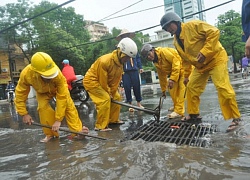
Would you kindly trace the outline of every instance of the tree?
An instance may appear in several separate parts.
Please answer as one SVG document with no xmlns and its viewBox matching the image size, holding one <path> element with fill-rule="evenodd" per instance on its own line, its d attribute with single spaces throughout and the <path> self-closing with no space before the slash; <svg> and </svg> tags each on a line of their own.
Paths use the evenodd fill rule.
<svg viewBox="0 0 250 180">
<path fill-rule="evenodd" d="M 90 52 L 86 55 L 86 59 L 88 59 L 88 66 L 90 67 L 91 65 L 96 59 L 105 54 L 110 53 L 114 50 L 119 42 L 116 40 L 114 39 L 121 33 L 121 29 L 118 29 L 114 27 L 113 29 L 112 27 L 111 33 L 108 34 L 102 37 L 100 41 L 94 42 L 90 45 L 87 45 L 87 51 Z M 142 40 L 144 37 L 144 35 L 140 32 L 138 32 L 133 39 L 137 45 L 139 54 L 142 46 L 141 38 Z M 145 65 L 144 62 L 143 65 Z"/>
<path fill-rule="evenodd" d="M 73 47 L 83 42 L 88 42 L 90 38 L 88 31 L 83 28 L 85 24 L 82 15 L 77 15 L 73 7 L 63 8 L 61 7 L 39 16 L 23 24 L 19 25 L 5 33 L 5 38 L 10 42 L 15 42 L 22 50 L 28 60 L 31 55 L 38 51 L 42 51 L 46 52 L 52 56 L 56 63 L 60 66 L 63 59 L 68 58 L 70 59 L 72 65 L 75 65 L 76 73 L 81 73 L 85 66 L 84 50 L 81 46 L 77 48 Z M 16 24 L 48 10 L 58 6 L 57 4 L 46 1 L 42 1 L 39 5 L 33 6 L 29 0 L 20 0 L 16 3 L 12 3 L 0 8 L 1 15 L 0 16 L 0 28 L 7 27 Z"/>
<path fill-rule="evenodd" d="M 227 11 L 226 13 L 219 16 L 218 17 L 217 27 L 219 28 L 221 33 L 220 38 L 220 40 L 222 44 L 226 50 L 228 54 L 232 54 L 234 62 L 234 72 L 236 72 L 237 71 L 236 64 L 242 57 L 244 53 L 244 43 L 242 43 L 241 36 L 242 38 L 241 18 L 240 14 L 234 11 L 235 10 L 229 10 L 231 11 Z"/>
<path fill-rule="evenodd" d="M 65 8 L 60 7 L 50 11 L 49 10 L 58 6 L 56 3 L 51 3 L 47 1 L 42 1 L 39 5 L 34 5 L 28 0 L 18 0 L 18 3 L 10 3 L 3 7 L 0 7 L 0 28 L 4 30 L 4 27 L 10 27 L 27 19 L 28 21 L 13 28 L 4 34 L 8 42 L 16 43 L 22 50 L 27 59 L 30 59 L 31 55 L 38 51 L 44 51 L 51 55 L 51 56 L 59 67 L 61 67 L 61 63 L 63 59 L 69 59 L 72 66 L 74 66 L 77 74 L 84 74 L 95 60 L 102 55 L 112 52 L 117 44 L 118 43 L 114 38 L 122 31 L 119 29 L 113 28 L 111 32 L 101 38 L 101 40 L 96 42 L 89 42 L 90 36 L 88 32 L 85 28 L 85 23 L 82 15 L 76 14 L 74 8 L 71 7 Z M 143 43 L 139 41 L 145 37 L 142 33 L 136 33 L 136 37 L 134 39 L 140 52 Z"/>
</svg>

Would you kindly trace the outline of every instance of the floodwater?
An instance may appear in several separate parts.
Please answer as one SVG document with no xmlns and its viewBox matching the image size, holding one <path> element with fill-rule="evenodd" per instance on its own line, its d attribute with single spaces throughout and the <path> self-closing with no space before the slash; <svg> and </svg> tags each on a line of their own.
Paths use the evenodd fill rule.
<svg viewBox="0 0 250 180">
<path fill-rule="evenodd" d="M 122 107 L 122 111 L 120 116 L 126 123 L 120 126 L 112 126 L 113 131 L 107 132 L 97 132 L 93 130 L 96 115 L 91 101 L 83 104 L 76 103 L 80 116 L 84 124 L 90 128 L 90 134 L 96 136 L 108 138 L 108 140 L 104 140 L 88 137 L 83 140 L 72 140 L 68 139 L 68 133 L 62 131 L 59 139 L 54 139 L 47 143 L 41 143 L 38 141 L 44 137 L 41 128 L 33 125 L 29 126 L 23 124 L 20 117 L 16 114 L 15 107 L 5 103 L 0 103 L 0 180 L 25 179 L 52 179 L 97 180 L 103 179 L 108 180 L 180 180 L 184 179 L 189 180 L 222 180 L 227 179 L 248 180 L 250 173 L 250 139 L 244 137 L 250 134 L 250 124 L 249 120 L 250 108 L 250 79 L 243 80 L 239 78 L 237 79 L 232 79 L 232 84 L 236 92 L 238 104 L 245 125 L 233 133 L 225 133 L 226 128 L 230 123 L 230 121 L 224 121 L 220 111 L 216 91 L 212 83 L 208 83 L 206 89 L 201 98 L 201 105 L 200 110 L 204 121 L 219 125 L 218 126 L 219 131 L 211 135 L 212 142 L 211 146 L 204 148 L 184 145 L 178 146 L 174 144 L 159 142 L 147 142 L 142 140 L 132 141 L 134 140 L 121 141 L 127 134 L 134 131 L 140 126 L 155 118 L 152 115 L 137 111 L 133 113 L 128 112 L 128 107 Z M 143 99 L 142 103 L 145 107 L 153 109 L 158 106 L 159 100 L 161 93 L 158 85 L 146 85 L 142 87 Z M 36 111 L 36 101 L 33 99 L 29 99 L 28 104 L 29 112 L 38 123 L 38 115 Z M 171 100 L 168 96 L 165 101 L 161 112 L 162 120 L 167 121 L 163 118 L 167 113 L 167 109 L 172 106 Z"/>
</svg>

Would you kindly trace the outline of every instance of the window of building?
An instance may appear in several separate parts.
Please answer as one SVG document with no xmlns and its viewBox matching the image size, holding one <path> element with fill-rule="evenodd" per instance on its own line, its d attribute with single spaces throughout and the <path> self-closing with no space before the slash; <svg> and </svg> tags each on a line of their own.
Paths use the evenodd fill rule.
<svg viewBox="0 0 250 180">
<path fill-rule="evenodd" d="M 191 7 L 193 6 L 189 6 L 184 8 L 185 10 L 193 8 Z"/>
</svg>

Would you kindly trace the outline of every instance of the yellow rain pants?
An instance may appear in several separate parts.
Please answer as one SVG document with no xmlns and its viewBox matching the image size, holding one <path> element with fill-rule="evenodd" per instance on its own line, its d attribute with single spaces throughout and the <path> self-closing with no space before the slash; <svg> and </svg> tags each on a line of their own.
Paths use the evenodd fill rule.
<svg viewBox="0 0 250 180">
<path fill-rule="evenodd" d="M 95 104 L 96 105 L 97 115 L 97 119 L 95 124 L 95 128 L 101 129 L 105 129 L 108 125 L 110 123 L 115 123 L 120 121 L 119 118 L 119 117 L 121 106 L 117 104 L 113 103 L 111 103 L 111 99 L 109 94 L 100 86 L 97 87 L 92 89 L 87 90 L 90 96 L 90 97 Z M 113 99 L 113 100 L 120 101 L 121 99 L 119 92 L 117 91 L 114 96 Z"/>
<path fill-rule="evenodd" d="M 183 82 L 184 80 L 183 70 L 182 65 L 182 61 L 178 53 L 175 49 L 166 47 L 162 48 L 163 47 L 158 47 L 154 49 L 158 59 L 157 62 L 154 62 L 155 67 L 156 67 L 160 83 L 160 85 L 162 92 L 166 92 L 168 88 L 167 78 L 169 74 L 170 76 L 169 80 L 170 79 L 174 81 L 174 87 L 171 89 L 169 89 L 169 93 L 171 97 L 174 104 L 174 112 L 175 112 L 181 115 L 184 115 L 185 111 L 185 106 L 184 108 L 185 102 L 184 94 L 185 92 L 185 86 Z"/>
<path fill-rule="evenodd" d="M 38 104 L 38 108 L 37 108 L 39 115 L 41 125 L 42 124 L 51 126 L 54 124 L 55 120 L 55 113 L 54 109 L 50 106 L 49 102 L 51 99 L 47 94 L 41 93 L 37 93 L 37 96 L 36 96 Z M 71 131 L 73 131 L 80 132 L 82 129 L 82 123 L 80 119 L 79 118 L 77 109 L 76 109 L 73 101 L 70 96 L 67 96 L 67 100 L 65 112 L 65 116 L 68 127 Z M 43 128 L 43 131 L 46 136 L 54 136 L 58 137 L 59 136 L 58 132 L 52 131 L 53 130 L 47 128 Z"/>
<path fill-rule="evenodd" d="M 172 99 L 174 106 L 173 105 L 174 109 L 174 113 L 175 112 L 181 115 L 184 115 L 185 111 L 185 100 L 184 96 L 185 92 L 185 86 L 183 82 L 184 80 L 184 76 L 180 76 L 178 81 L 174 83 L 174 87 L 171 89 L 169 89 L 169 93 Z"/>
<path fill-rule="evenodd" d="M 212 81 L 214 84 L 218 92 L 218 98 L 222 114 L 225 120 L 228 120 L 234 118 L 240 118 L 240 113 L 237 106 L 236 98 L 235 93 L 231 85 L 227 68 L 227 62 L 225 61 L 219 65 L 215 66 L 212 70 L 201 73 L 198 72 L 197 68 L 194 69 L 191 74 L 189 78 L 190 80 L 188 84 L 187 85 L 187 108 L 188 114 L 199 114 L 200 96 L 203 93 L 207 83 L 209 76 L 211 76 Z"/>
</svg>

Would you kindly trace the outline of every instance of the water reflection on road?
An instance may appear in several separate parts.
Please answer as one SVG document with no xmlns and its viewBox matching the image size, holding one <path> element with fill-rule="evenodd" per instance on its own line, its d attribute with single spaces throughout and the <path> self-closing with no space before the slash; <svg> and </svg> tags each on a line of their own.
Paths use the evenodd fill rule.
<svg viewBox="0 0 250 180">
<path fill-rule="evenodd" d="M 130 113 L 127 107 L 122 107 L 121 120 L 125 120 L 126 124 L 119 126 L 112 126 L 113 131 L 107 132 L 99 132 L 93 131 L 96 114 L 92 101 L 82 104 L 76 103 L 79 114 L 84 124 L 91 129 L 90 134 L 104 137 L 110 139 L 105 141 L 88 137 L 82 141 L 70 140 L 67 133 L 61 132 L 60 139 L 54 139 L 46 144 L 38 142 L 44 136 L 41 128 L 33 126 L 28 126 L 23 124 L 20 117 L 16 113 L 14 107 L 4 103 L 0 103 L 0 149 L 1 153 L 0 158 L 0 179 L 94 179 L 98 180 L 103 179 L 136 179 L 140 180 L 151 179 L 163 180 L 168 179 L 244 179 L 249 179 L 250 167 L 250 146 L 249 139 L 242 137 L 247 135 L 250 131 L 249 117 L 250 111 L 249 95 L 250 91 L 250 80 L 238 80 L 232 82 L 236 92 L 238 104 L 243 118 L 245 121 L 245 126 L 235 133 L 224 133 L 230 122 L 224 121 L 219 108 L 216 92 L 213 84 L 209 83 L 201 100 L 202 104 L 200 108 L 204 121 L 217 124 L 220 131 L 212 135 L 212 146 L 208 148 L 203 148 L 184 146 L 177 146 L 174 144 L 158 142 L 145 142 L 141 140 L 135 141 L 120 141 L 129 133 L 134 131 L 140 126 L 148 121 L 154 119 L 152 115 L 137 111 Z M 158 86 L 143 87 L 143 105 L 148 108 L 154 109 L 159 103 L 160 92 Z M 29 111 L 38 123 L 38 115 L 36 111 L 37 102 L 33 99 L 28 100 Z M 167 113 L 167 109 L 172 106 L 171 100 L 168 96 L 164 103 L 161 120 L 167 120 L 163 118 Z"/>
</svg>

